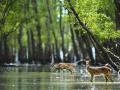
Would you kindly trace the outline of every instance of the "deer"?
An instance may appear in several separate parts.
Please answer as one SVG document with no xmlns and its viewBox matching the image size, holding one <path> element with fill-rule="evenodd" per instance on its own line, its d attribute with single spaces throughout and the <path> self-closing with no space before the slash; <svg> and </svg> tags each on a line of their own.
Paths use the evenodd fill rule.
<svg viewBox="0 0 120 90">
<path fill-rule="evenodd" d="M 75 65 L 72 63 L 57 63 L 59 64 L 54 64 L 53 67 L 55 70 L 55 71 L 59 71 L 60 73 L 60 71 L 65 69 L 71 72 L 71 74 L 72 74 L 76 65 Z"/>
<path fill-rule="evenodd" d="M 90 81 L 93 82 L 93 77 L 99 75 L 103 75 L 105 79 L 106 83 L 109 79 L 112 83 L 113 81 L 111 75 L 111 68 L 108 67 L 108 64 L 103 65 L 105 66 L 94 67 L 96 66 L 91 66 L 90 63 L 91 60 L 88 58 L 86 60 L 85 58 L 86 68 L 88 72 L 91 76 L 91 77 Z"/>
</svg>

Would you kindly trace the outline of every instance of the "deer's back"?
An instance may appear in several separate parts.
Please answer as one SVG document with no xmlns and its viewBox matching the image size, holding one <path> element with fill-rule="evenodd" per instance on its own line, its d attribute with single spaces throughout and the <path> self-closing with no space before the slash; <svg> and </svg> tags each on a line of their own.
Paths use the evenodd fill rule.
<svg viewBox="0 0 120 90">
<path fill-rule="evenodd" d="M 105 74 L 109 74 L 111 71 L 111 69 L 107 67 L 103 66 L 104 67 L 93 67 L 89 66 L 88 68 L 87 66 L 87 69 L 89 73 L 94 75 Z"/>
<path fill-rule="evenodd" d="M 69 63 L 59 63 L 60 68 L 64 69 L 73 68 L 75 66 L 73 64 Z"/>
</svg>

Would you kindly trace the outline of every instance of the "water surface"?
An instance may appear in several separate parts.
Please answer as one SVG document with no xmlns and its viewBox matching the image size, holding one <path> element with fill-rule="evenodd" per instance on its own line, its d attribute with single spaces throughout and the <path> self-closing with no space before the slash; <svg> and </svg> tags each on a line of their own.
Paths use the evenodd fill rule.
<svg viewBox="0 0 120 90">
<path fill-rule="evenodd" d="M 76 72 L 74 74 L 70 74 L 72 73 L 66 71 L 62 72 L 56 72 L 50 71 L 50 69 L 49 67 L 33 66 L 22 66 L 16 67 L 12 66 L 14 67 L 0 67 L 0 90 L 120 90 L 120 84 L 118 76 L 114 74 L 113 76 L 114 82 L 110 82 L 106 83 L 103 77 L 96 77 L 94 82 L 93 83 L 89 82 L 90 77 L 86 74 L 85 70 L 76 69 Z"/>
</svg>

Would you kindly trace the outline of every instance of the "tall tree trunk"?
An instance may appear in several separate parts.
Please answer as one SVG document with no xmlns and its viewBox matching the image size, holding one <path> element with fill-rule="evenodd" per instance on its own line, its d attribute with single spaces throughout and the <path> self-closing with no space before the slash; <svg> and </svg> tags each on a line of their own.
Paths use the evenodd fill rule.
<svg viewBox="0 0 120 90">
<path fill-rule="evenodd" d="M 62 42 L 61 41 L 63 55 L 63 62 L 65 57 L 65 53 L 64 40 L 64 32 L 62 24 L 62 2 L 60 2 L 60 20 L 59 18 L 60 31 Z"/>
<path fill-rule="evenodd" d="M 35 61 L 35 63 L 37 58 L 36 58 L 35 45 L 34 35 L 32 29 L 30 29 L 30 33 L 31 39 L 30 38 L 31 42 L 31 61 Z"/>
<path fill-rule="evenodd" d="M 1 37 L 0 38 L 0 64 L 4 63 L 3 62 L 3 54 L 2 45 L 3 41 Z"/>
<path fill-rule="evenodd" d="M 76 58 L 76 60 L 80 60 L 80 55 L 78 54 L 79 50 L 77 46 L 77 44 L 75 40 L 75 34 L 73 30 L 71 23 L 70 25 L 70 29 L 72 42 L 75 54 Z"/>
<path fill-rule="evenodd" d="M 9 56 L 10 52 L 9 54 L 9 48 L 7 44 L 7 37 L 5 37 L 3 38 L 4 46 L 4 62 L 10 63 L 10 54 Z"/>
<path fill-rule="evenodd" d="M 87 54 L 86 45 L 83 39 L 84 39 L 84 36 L 82 32 L 79 32 L 79 30 L 75 30 L 76 37 L 79 44 L 80 49 L 81 53 L 81 56 L 82 58 L 86 58 Z"/>
<path fill-rule="evenodd" d="M 55 61 L 53 62 L 57 63 L 61 62 L 59 49 L 58 42 L 57 38 L 54 31 L 52 32 L 54 37 L 55 42 L 55 46 L 54 59 Z"/>
<path fill-rule="evenodd" d="M 37 38 L 38 38 L 37 45 L 36 53 L 37 57 L 36 55 L 37 59 L 37 63 L 38 62 L 44 63 L 42 62 L 44 61 L 42 57 L 43 57 L 43 51 L 42 46 L 41 33 L 41 28 L 38 17 L 37 18 L 38 14 L 37 4 L 37 0 L 32 0 L 32 4 L 33 8 L 34 11 L 36 16 L 35 19 L 35 20 L 37 24 L 36 24 Z"/>
<path fill-rule="evenodd" d="M 93 46 L 91 42 L 90 38 L 88 34 L 85 34 L 84 43 L 85 41 L 87 51 L 88 53 L 88 55 L 91 59 L 92 60 L 91 63 L 94 64 L 94 60 L 95 61 L 93 57 L 93 53 L 92 50 Z"/>
<path fill-rule="evenodd" d="M 22 24 L 19 29 L 18 38 L 18 43 L 19 47 L 18 52 L 18 57 L 19 59 L 18 60 L 22 63 L 26 62 L 24 60 L 24 55 L 25 53 L 23 49 L 24 49 L 22 43 L 22 38 L 23 34 L 22 29 L 23 31 Z"/>
<path fill-rule="evenodd" d="M 31 44 L 31 40 L 30 35 L 31 37 L 30 32 L 31 31 L 27 31 L 27 46 L 28 50 L 27 54 L 28 52 L 28 57 L 27 58 L 29 63 L 32 63 L 33 58 L 32 55 Z"/>
<path fill-rule="evenodd" d="M 55 40 L 55 50 L 56 50 L 54 54 L 56 54 L 55 57 L 56 55 L 55 59 L 56 57 L 55 61 L 56 60 L 55 62 L 60 62 L 61 60 L 60 59 L 60 55 L 59 57 L 60 53 L 59 55 L 58 43 L 56 35 L 54 29 L 52 25 L 53 23 L 52 16 L 49 4 L 50 0 L 46 0 L 46 4 L 48 12 L 48 16 L 49 20 L 48 18 L 48 24 L 51 25 L 52 31 L 53 36 Z M 50 44 L 50 41 L 47 43 Z M 46 25 L 49 27 L 51 26 Z M 51 48 L 50 46 L 49 49 Z M 49 37 L 48 36 L 48 38 L 49 38 Z"/>
</svg>

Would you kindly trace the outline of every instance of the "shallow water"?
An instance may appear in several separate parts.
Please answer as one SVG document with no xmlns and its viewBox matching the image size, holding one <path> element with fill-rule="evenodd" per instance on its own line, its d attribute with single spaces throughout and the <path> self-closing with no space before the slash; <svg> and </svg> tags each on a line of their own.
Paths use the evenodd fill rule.
<svg viewBox="0 0 120 90">
<path fill-rule="evenodd" d="M 33 66 L 27 67 L 29 66 L 22 66 L 20 67 L 0 67 L 0 90 L 120 90 L 120 84 L 118 76 L 115 74 L 113 74 L 113 76 L 114 82 L 110 82 L 106 83 L 104 80 L 104 78 L 100 76 L 101 77 L 96 77 L 93 83 L 89 82 L 90 77 L 86 74 L 85 70 L 76 69 L 76 72 L 74 74 L 70 74 L 72 73 L 66 71 L 62 72 L 51 72 L 49 68 L 47 67 Z"/>
</svg>

